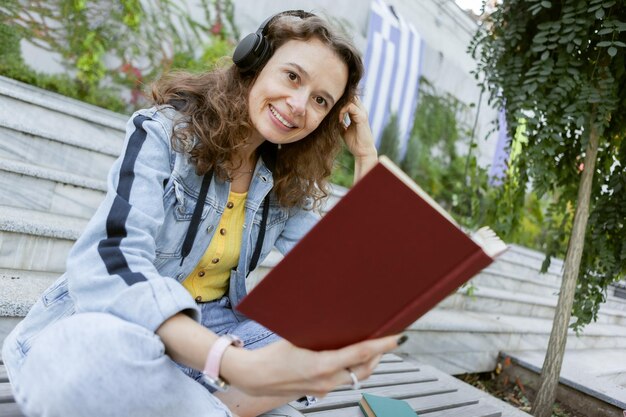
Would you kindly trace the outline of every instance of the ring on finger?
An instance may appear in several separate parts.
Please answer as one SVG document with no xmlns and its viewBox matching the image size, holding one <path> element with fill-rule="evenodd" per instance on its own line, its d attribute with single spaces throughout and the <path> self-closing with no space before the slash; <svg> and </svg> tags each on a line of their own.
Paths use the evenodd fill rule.
<svg viewBox="0 0 626 417">
<path fill-rule="evenodd" d="M 360 381 L 358 379 L 356 375 L 350 368 L 346 368 L 346 369 L 349 373 L 351 380 L 352 380 L 351 389 L 356 390 L 360 389 L 361 387 Z"/>
</svg>

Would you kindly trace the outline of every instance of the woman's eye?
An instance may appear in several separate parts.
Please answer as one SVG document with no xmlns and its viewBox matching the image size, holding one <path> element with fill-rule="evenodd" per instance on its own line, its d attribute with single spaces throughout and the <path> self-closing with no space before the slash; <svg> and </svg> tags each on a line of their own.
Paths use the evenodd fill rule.
<svg viewBox="0 0 626 417">
<path fill-rule="evenodd" d="M 293 72 L 288 72 L 288 78 L 292 81 L 296 81 L 298 79 L 298 75 Z"/>
<path fill-rule="evenodd" d="M 321 105 L 325 105 L 326 104 L 326 100 L 322 97 L 319 96 L 315 98 L 316 103 Z"/>
</svg>

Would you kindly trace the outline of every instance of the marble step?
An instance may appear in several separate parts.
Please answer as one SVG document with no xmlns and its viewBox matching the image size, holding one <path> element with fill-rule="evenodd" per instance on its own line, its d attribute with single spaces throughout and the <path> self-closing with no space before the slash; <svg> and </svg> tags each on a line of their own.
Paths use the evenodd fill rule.
<svg viewBox="0 0 626 417">
<path fill-rule="evenodd" d="M 55 273 L 7 269 L 0 269 L 0 287 L 3 289 L 0 292 L 0 317 L 24 317 L 31 307 L 41 295 L 43 291 L 47 288 L 59 277 L 60 273 Z"/>
<path fill-rule="evenodd" d="M 553 259 L 549 270 L 545 273 L 540 273 L 541 264 L 544 258 L 542 253 L 516 245 L 510 245 L 510 249 L 488 267 L 485 271 L 508 276 L 514 276 L 518 279 L 527 280 L 533 280 L 536 282 L 542 282 L 555 288 L 560 288 L 563 270 L 563 261 L 559 259 Z M 616 309 L 626 311 L 626 299 L 615 296 L 615 288 L 610 286 L 607 291 L 607 295 L 605 304 L 605 308 Z"/>
<path fill-rule="evenodd" d="M 572 403 L 580 405 L 587 404 L 588 410 L 579 409 L 580 415 L 609 416 L 622 416 L 622 410 L 626 410 L 626 388 L 613 382 L 597 376 L 600 370 L 605 370 L 611 367 L 622 367 L 626 357 L 626 349 L 592 349 L 576 350 L 566 349 L 564 356 L 559 379 L 561 384 L 592 397 L 599 399 L 603 404 L 594 404 L 584 400 L 576 400 L 570 395 L 566 396 Z M 508 357 L 513 369 L 503 369 L 510 377 L 514 377 L 515 366 L 523 367 L 538 376 L 541 372 L 546 355 L 545 349 L 517 351 L 508 350 L 502 352 L 501 357 Z M 528 386 L 535 389 L 539 384 L 538 378 L 530 378 L 529 373 L 523 373 L 525 379 Z M 602 411 L 597 410 L 598 406 L 602 407 Z"/>
<path fill-rule="evenodd" d="M 8 269 L 38 271 L 60 273 L 64 271 L 66 257 L 73 244 L 87 224 L 87 220 L 79 218 L 27 209 L 17 209 L 13 207 L 0 206 L 0 269 Z"/>
<path fill-rule="evenodd" d="M 620 356 L 619 360 L 616 360 L 612 357 L 606 357 L 607 360 L 603 361 L 601 366 L 596 367 L 596 372 L 593 374 L 598 377 L 611 377 L 617 374 L 621 374 L 626 375 L 626 350 L 620 350 L 617 354 L 621 355 Z"/>
<path fill-rule="evenodd" d="M 91 217 L 103 199 L 106 191 L 106 182 L 49 168 L 40 167 L 22 162 L 0 158 L 0 173 L 3 179 L 0 183 L 0 201 L 7 206 L 29 209 L 78 217 L 87 219 Z"/>
<path fill-rule="evenodd" d="M 481 312 L 507 315 L 533 317 L 552 320 L 556 311 L 557 297 L 532 295 L 485 287 L 475 287 L 471 295 L 467 295 L 467 289 L 460 289 L 457 293 L 453 294 L 440 303 L 438 307 L 449 309 Z M 603 324 L 626 325 L 626 312 L 604 308 L 599 312 L 597 322 Z"/>
<path fill-rule="evenodd" d="M 29 87 L 2 77 L 0 81 L 0 127 L 33 135 L 64 143 L 115 155 L 119 153 L 124 140 L 125 124 L 127 117 L 74 100 Z"/>
<path fill-rule="evenodd" d="M 545 254 L 541 252 L 515 244 L 509 244 L 509 250 L 501 257 L 525 264 L 539 270 L 545 258 Z M 553 258 L 549 270 L 559 275 L 564 263 L 563 259 Z"/>
<path fill-rule="evenodd" d="M 117 130 L 124 131 L 128 117 L 124 115 L 99 107 L 59 94 L 8 78 L 0 76 L 0 96 L 4 97 L 17 99 L 23 102 L 55 112 L 63 113 L 74 118 L 84 120 L 105 127 Z"/>
<path fill-rule="evenodd" d="M 548 280 L 542 280 L 543 275 L 538 275 L 535 277 L 524 277 L 504 271 L 499 271 L 492 268 L 487 268 L 473 278 L 470 282 L 479 287 L 486 287 L 504 290 L 517 294 L 521 293 L 531 295 L 554 297 L 558 297 L 560 290 L 560 283 L 553 283 Z M 611 288 L 608 288 L 606 302 L 602 304 L 601 311 L 606 309 L 626 312 L 626 299 L 615 297 Z"/>
<path fill-rule="evenodd" d="M 105 148 L 94 146 L 89 147 L 91 142 L 83 143 L 71 143 L 63 134 L 52 132 L 37 132 L 35 128 L 28 131 L 22 131 L 15 127 L 5 126 L 0 119 L 0 158 L 4 158 L 22 161 L 29 164 L 58 170 L 101 180 L 105 179 L 110 168 L 121 149 L 121 145 L 113 147 Z M 118 134 L 123 136 L 123 131 Z"/>
<path fill-rule="evenodd" d="M 562 278 L 562 271 L 560 268 L 552 265 L 546 273 L 540 273 L 541 263 L 532 258 L 524 259 L 509 250 L 487 268 L 497 271 L 504 271 L 525 278 L 530 278 L 539 277 L 544 281 L 559 286 Z"/>
<path fill-rule="evenodd" d="M 607 383 L 611 383 L 619 386 L 626 389 L 626 370 L 621 370 L 620 372 L 616 372 L 609 374 L 595 377 L 600 381 Z"/>
<path fill-rule="evenodd" d="M 443 309 L 438 306 L 425 315 L 407 329 L 408 341 L 399 349 L 419 361 L 436 367 L 450 374 L 492 371 L 495 367 L 499 351 L 507 350 L 528 350 L 545 349 L 548 344 L 553 320 L 538 318 L 458 310 Z M 572 330 L 568 332 L 567 349 L 575 351 L 582 349 L 606 349 L 621 350 L 626 349 L 626 327 L 608 324 L 592 323 L 578 337 Z"/>
</svg>

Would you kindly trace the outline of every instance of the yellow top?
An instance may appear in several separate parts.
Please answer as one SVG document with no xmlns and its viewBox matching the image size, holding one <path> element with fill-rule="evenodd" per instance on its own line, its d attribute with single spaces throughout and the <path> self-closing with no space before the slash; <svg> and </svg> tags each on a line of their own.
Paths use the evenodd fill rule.
<svg viewBox="0 0 626 417">
<path fill-rule="evenodd" d="M 240 254 L 245 214 L 245 204 L 247 193 L 240 193 L 230 192 L 228 202 L 209 246 L 193 272 L 183 281 L 183 285 L 198 302 L 205 302 L 221 298 L 226 292 L 228 286 L 231 269 L 237 266 Z"/>
</svg>

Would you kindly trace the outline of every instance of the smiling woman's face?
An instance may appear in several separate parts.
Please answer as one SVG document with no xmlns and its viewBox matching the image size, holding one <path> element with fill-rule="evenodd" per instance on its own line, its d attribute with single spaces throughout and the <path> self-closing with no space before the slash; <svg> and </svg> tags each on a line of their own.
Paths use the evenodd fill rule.
<svg viewBox="0 0 626 417">
<path fill-rule="evenodd" d="M 316 129 L 344 93 L 348 77 L 348 67 L 334 51 L 317 39 L 311 39 L 306 41 L 290 40 L 276 50 L 258 76 L 249 93 L 249 112 L 251 121 L 255 130 L 253 139 L 260 141 L 266 140 L 278 144 L 292 143 L 306 137 Z"/>
</svg>

